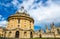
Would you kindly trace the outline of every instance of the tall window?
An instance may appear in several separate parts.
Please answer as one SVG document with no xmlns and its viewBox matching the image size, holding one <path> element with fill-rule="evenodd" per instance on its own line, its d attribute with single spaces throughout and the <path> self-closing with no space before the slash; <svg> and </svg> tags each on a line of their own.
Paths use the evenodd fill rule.
<svg viewBox="0 0 60 39">
<path fill-rule="evenodd" d="M 8 36 L 10 36 L 12 32 L 10 31 Z"/>
<path fill-rule="evenodd" d="M 19 31 L 16 31 L 15 36 L 17 38 L 19 38 Z"/>
<path fill-rule="evenodd" d="M 20 19 L 18 19 L 18 23 L 20 23 Z"/>
<path fill-rule="evenodd" d="M 26 28 L 26 20 L 24 20 L 24 28 Z"/>
<path fill-rule="evenodd" d="M 30 30 L 31 28 L 31 20 L 30 22 Z"/>
<path fill-rule="evenodd" d="M 30 37 L 33 38 L 33 34 L 34 33 L 30 32 Z"/>
</svg>

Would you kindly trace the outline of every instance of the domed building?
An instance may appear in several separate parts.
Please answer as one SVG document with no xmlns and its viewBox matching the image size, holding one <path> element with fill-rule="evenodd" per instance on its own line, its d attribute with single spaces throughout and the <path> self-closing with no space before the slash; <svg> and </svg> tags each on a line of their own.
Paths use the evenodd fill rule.
<svg viewBox="0 0 60 39">
<path fill-rule="evenodd" d="M 4 35 L 5 33 L 5 37 L 8 37 L 11 38 L 9 37 L 14 38 L 32 38 L 33 36 L 34 24 L 34 19 L 32 17 L 31 18 L 29 14 L 26 14 L 26 12 L 22 10 L 19 11 L 21 12 L 18 11 L 14 14 L 8 17 L 8 23 L 6 27 L 6 29 L 4 29 L 5 31 Z"/>
<path fill-rule="evenodd" d="M 4 37 L 13 38 L 37 38 L 35 37 L 42 38 L 60 38 L 60 27 L 56 28 L 54 24 L 51 25 L 51 29 L 48 29 L 47 25 L 46 28 L 46 32 L 44 32 L 41 28 L 38 32 L 36 31 L 35 33 L 34 28 L 34 19 L 28 14 L 27 13 L 24 9 L 23 6 L 20 11 L 18 11 L 14 14 L 8 17 L 8 23 L 6 27 L 5 28 L 1 27 L 0 28 L 0 37 Z"/>
</svg>

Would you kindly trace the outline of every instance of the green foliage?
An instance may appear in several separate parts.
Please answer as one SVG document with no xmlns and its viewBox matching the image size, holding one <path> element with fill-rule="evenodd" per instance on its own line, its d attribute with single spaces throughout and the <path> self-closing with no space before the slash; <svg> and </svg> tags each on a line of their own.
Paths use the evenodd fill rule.
<svg viewBox="0 0 60 39">
<path fill-rule="evenodd" d="M 12 38 L 0 37 L 0 39 L 60 39 L 60 38 Z"/>
<path fill-rule="evenodd" d="M 60 39 L 60 38 L 29 38 L 32 39 Z"/>
</svg>

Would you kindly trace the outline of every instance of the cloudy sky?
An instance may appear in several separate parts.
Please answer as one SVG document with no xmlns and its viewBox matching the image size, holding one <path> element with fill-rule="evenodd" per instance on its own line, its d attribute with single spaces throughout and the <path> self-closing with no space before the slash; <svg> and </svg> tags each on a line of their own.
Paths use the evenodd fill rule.
<svg viewBox="0 0 60 39">
<path fill-rule="evenodd" d="M 60 24 L 60 0 L 0 0 L 0 26 L 6 26 L 7 24 L 7 19 L 10 15 L 15 14 L 15 12 L 20 10 L 21 6 L 24 6 L 24 9 L 28 11 L 26 12 L 31 15 L 30 16 L 34 18 L 35 22 L 34 23 L 34 28 L 35 30 L 39 30 L 40 28 L 45 29 L 45 25 L 48 25 L 49 28 L 49 24 L 53 23 L 54 22 L 56 26 L 59 26 Z"/>
</svg>

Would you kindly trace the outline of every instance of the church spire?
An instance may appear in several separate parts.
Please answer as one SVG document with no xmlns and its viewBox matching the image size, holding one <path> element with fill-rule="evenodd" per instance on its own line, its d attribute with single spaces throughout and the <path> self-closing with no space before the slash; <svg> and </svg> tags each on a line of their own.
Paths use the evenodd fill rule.
<svg viewBox="0 0 60 39">
<path fill-rule="evenodd" d="M 48 28 L 47 24 L 46 26 L 45 24 L 46 28 L 47 30 Z"/>
<path fill-rule="evenodd" d="M 54 25 L 54 21 L 51 25 L 51 29 L 52 28 L 56 27 Z"/>
</svg>

